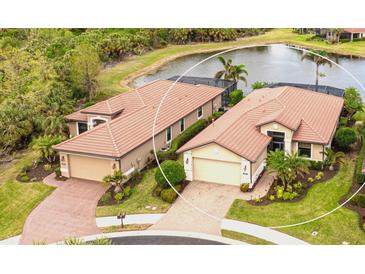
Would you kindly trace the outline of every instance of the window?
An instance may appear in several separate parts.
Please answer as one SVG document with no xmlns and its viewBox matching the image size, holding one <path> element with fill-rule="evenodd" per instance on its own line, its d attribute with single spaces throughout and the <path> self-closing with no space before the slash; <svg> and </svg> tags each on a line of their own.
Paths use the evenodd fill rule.
<svg viewBox="0 0 365 274">
<path fill-rule="evenodd" d="M 166 143 L 170 143 L 172 138 L 172 131 L 171 127 L 170 127 L 166 129 Z"/>
<path fill-rule="evenodd" d="M 300 157 L 311 158 L 311 144 L 307 143 L 300 143 L 299 141 L 298 146 L 298 154 Z"/>
<path fill-rule="evenodd" d="M 201 107 L 200 106 L 197 110 L 197 118 L 200 119 L 203 117 L 203 108 Z"/>
<path fill-rule="evenodd" d="M 272 137 L 272 140 L 270 144 L 269 145 L 268 150 L 271 151 L 275 151 L 276 149 L 283 150 L 284 150 L 285 146 L 285 140 L 284 142 L 285 136 L 285 134 L 281 132 L 267 131 L 268 136 Z"/>
<path fill-rule="evenodd" d="M 92 123 L 93 127 L 95 127 L 101 124 L 106 122 L 106 120 L 97 118 L 93 118 L 95 119 L 92 119 Z"/>
<path fill-rule="evenodd" d="M 88 130 L 88 126 L 87 123 L 77 122 L 77 133 L 78 135 L 82 133 L 87 131 Z"/>
<path fill-rule="evenodd" d="M 185 129 L 185 118 L 182 118 L 180 121 L 180 132 L 183 132 Z"/>
</svg>

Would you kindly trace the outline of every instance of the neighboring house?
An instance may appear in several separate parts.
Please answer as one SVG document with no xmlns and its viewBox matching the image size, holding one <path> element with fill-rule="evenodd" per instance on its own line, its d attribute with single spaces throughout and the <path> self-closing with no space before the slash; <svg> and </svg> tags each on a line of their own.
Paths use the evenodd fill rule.
<svg viewBox="0 0 365 274">
<path fill-rule="evenodd" d="M 345 28 L 343 33 L 341 34 L 341 38 L 346 39 L 350 39 L 350 41 L 354 41 L 352 40 L 355 39 L 365 38 L 365 28 Z"/>
<path fill-rule="evenodd" d="M 234 185 L 239 185 L 243 183 L 249 183 L 251 189 L 264 170 L 267 151 L 281 149 L 288 153 L 298 152 L 299 156 L 312 160 L 320 161 L 324 160 L 323 150 L 330 146 L 334 135 L 343 106 L 343 98 L 293 87 L 287 86 L 285 87 L 266 88 L 252 91 L 249 95 L 220 118 L 183 146 L 176 152 L 180 153 L 184 152 L 184 166 L 188 180 L 195 180 Z"/>
<path fill-rule="evenodd" d="M 336 29 L 320 28 L 318 28 L 314 29 L 316 34 L 319 36 L 324 38 L 329 41 L 337 41 L 340 39 L 348 39 L 351 41 L 355 40 L 353 39 L 358 39 L 365 38 L 365 28 L 349 28 L 339 29 L 337 29 L 341 31 L 339 34 L 336 30 L 335 32 Z"/>
<path fill-rule="evenodd" d="M 77 136 L 55 146 L 54 149 L 59 152 L 60 158 L 61 171 L 63 176 L 100 181 L 106 176 L 117 170 L 122 170 L 123 174 L 130 175 L 133 171 L 142 169 L 152 157 L 152 128 L 156 112 L 161 100 L 174 82 L 166 80 L 158 80 L 137 89 L 119 95 L 72 114 L 67 117 L 71 134 Z M 157 150 L 168 147 L 172 139 L 199 119 L 206 118 L 222 106 L 222 95 L 225 89 L 204 85 L 195 85 L 183 83 L 177 83 L 165 98 L 158 114 L 155 130 L 155 142 Z"/>
</svg>

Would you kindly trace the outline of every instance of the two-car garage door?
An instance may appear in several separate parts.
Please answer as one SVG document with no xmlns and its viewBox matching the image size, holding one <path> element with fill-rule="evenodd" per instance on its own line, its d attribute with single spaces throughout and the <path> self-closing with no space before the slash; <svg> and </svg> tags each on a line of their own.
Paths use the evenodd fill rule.
<svg viewBox="0 0 365 274">
<path fill-rule="evenodd" d="M 102 181 L 105 176 L 111 174 L 111 164 L 110 160 L 95 158 L 81 156 L 73 155 L 69 155 L 69 160 L 70 176 L 76 178 L 98 181 Z"/>
<path fill-rule="evenodd" d="M 193 174 L 194 180 L 210 182 L 225 184 L 234 185 L 240 185 L 240 173 L 241 165 L 238 163 L 225 161 L 213 160 L 201 158 L 197 158 L 193 157 Z"/>
</svg>

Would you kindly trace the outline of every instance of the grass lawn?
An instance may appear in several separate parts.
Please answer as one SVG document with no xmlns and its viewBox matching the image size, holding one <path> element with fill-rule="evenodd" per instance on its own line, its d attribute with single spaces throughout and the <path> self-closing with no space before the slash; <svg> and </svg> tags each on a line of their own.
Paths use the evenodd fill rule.
<svg viewBox="0 0 365 274">
<path fill-rule="evenodd" d="M 28 150 L 24 152 L 19 152 L 15 157 L 15 158 L 8 166 L 0 167 L 0 185 L 5 182 L 15 180 L 16 176 L 20 173 L 23 167 L 27 165 L 31 165 L 34 160 L 38 159 L 39 156 L 37 152 L 30 150 Z"/>
<path fill-rule="evenodd" d="M 118 205 L 106 206 L 98 206 L 96 212 L 96 216 L 111 216 L 119 214 L 122 210 L 128 214 L 156 213 L 160 213 L 165 212 L 170 208 L 170 204 L 163 201 L 160 198 L 152 196 L 152 191 L 156 184 L 154 177 L 155 169 L 150 169 L 145 173 L 141 182 L 133 189 L 132 194 L 129 199 Z M 144 208 L 148 205 L 152 207 L 157 207 L 157 210 L 148 209 Z"/>
<path fill-rule="evenodd" d="M 322 49 L 334 53 L 349 55 L 356 55 L 365 57 L 365 41 L 360 41 L 349 43 L 329 44 L 324 41 L 314 41 L 308 40 L 314 35 L 300 35 L 293 33 L 291 29 L 274 29 L 262 35 L 244 38 L 235 41 L 216 43 L 202 43 L 186 45 L 171 45 L 165 48 L 154 50 L 143 55 L 130 57 L 110 68 L 106 68 L 99 74 L 98 78 L 100 86 L 97 100 L 104 99 L 128 90 L 128 83 L 135 78 L 147 73 L 152 72 L 162 65 L 177 58 L 192 54 L 217 51 L 239 46 L 250 45 L 259 45 L 277 43 L 293 44 L 313 48 Z"/>
<path fill-rule="evenodd" d="M 139 231 L 148 229 L 151 225 L 152 224 L 127 224 L 129 225 L 124 225 L 123 228 L 119 225 L 118 226 L 114 225 L 114 226 L 105 227 L 101 228 L 102 233 L 122 232 L 131 231 Z"/>
<path fill-rule="evenodd" d="M 55 189 L 53 187 L 40 183 L 21 183 L 9 181 L 0 186 L 0 240 L 16 235 L 21 234 L 23 226 L 27 217 L 32 210 L 34 208 Z"/>
<path fill-rule="evenodd" d="M 291 224 L 308 220 L 321 215 L 333 209 L 339 205 L 339 200 L 348 193 L 351 185 L 354 172 L 354 161 L 348 159 L 336 176 L 325 182 L 314 185 L 308 192 L 305 198 L 298 202 L 275 203 L 265 206 L 257 206 L 251 205 L 242 200 L 235 200 L 227 214 L 227 218 L 253 223 L 265 226 L 277 226 Z M 360 228 L 359 217 L 357 213 L 346 208 L 340 208 L 340 209 L 322 219 L 303 225 L 289 228 L 279 229 L 283 232 L 313 244 L 340 244 L 344 241 L 354 244 L 365 244 L 365 232 Z M 310 234 L 314 231 L 318 231 L 318 235 L 315 237 Z"/>
<path fill-rule="evenodd" d="M 274 245 L 274 243 L 267 241 L 263 239 L 258 238 L 254 236 L 249 235 L 242 233 L 237 232 L 228 230 L 222 230 L 221 233 L 223 237 L 225 237 L 236 240 L 245 242 L 246 243 L 254 245 Z"/>
</svg>

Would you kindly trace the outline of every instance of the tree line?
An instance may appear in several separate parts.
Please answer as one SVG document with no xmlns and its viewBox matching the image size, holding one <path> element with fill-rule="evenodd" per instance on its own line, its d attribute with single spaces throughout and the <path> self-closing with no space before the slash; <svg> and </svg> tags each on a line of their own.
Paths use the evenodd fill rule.
<svg viewBox="0 0 365 274">
<path fill-rule="evenodd" d="M 98 85 L 97 78 L 103 63 L 123 60 L 126 56 L 142 54 L 153 49 L 164 47 L 170 44 L 184 44 L 196 42 L 217 42 L 234 40 L 240 37 L 255 35 L 262 33 L 265 29 L 0 29 L 0 133 L 0 156 L 8 154 L 16 149 L 26 147 L 34 136 L 57 136 L 67 134 L 67 129 L 64 116 L 74 111 L 75 107 L 92 101 L 98 91 Z"/>
</svg>

